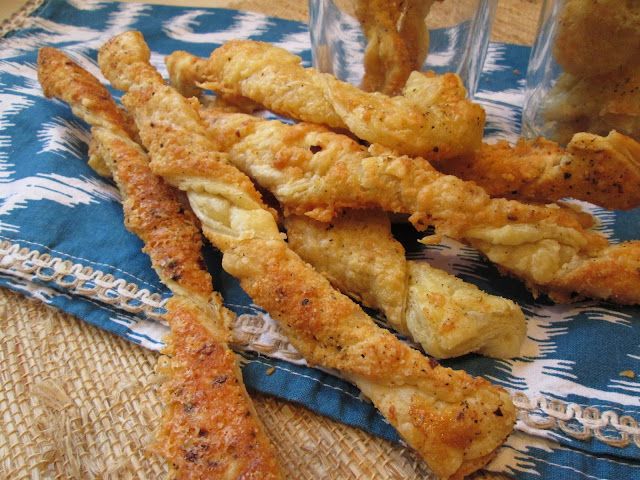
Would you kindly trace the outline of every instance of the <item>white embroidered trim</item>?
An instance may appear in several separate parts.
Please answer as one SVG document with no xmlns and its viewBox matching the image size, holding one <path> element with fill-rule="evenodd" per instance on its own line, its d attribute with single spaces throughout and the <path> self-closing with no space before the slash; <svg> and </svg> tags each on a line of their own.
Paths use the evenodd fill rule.
<svg viewBox="0 0 640 480">
<path fill-rule="evenodd" d="M 2 239 L 0 243 L 0 269 L 11 274 L 20 274 L 21 277 L 30 276 L 42 281 L 51 282 L 74 294 L 89 297 L 136 315 L 142 314 L 147 317 L 156 320 L 161 320 L 165 300 L 157 293 L 152 293 L 147 289 L 140 289 L 137 285 L 115 277 L 96 269 L 33 250 Z"/>
<path fill-rule="evenodd" d="M 100 270 L 34 250 L 0 239 L 0 272 L 26 279 L 30 281 L 35 280 L 56 284 L 67 292 L 96 300 L 117 309 L 166 324 L 162 316 L 165 312 L 164 306 L 166 301 L 161 295 L 139 287 L 137 284 L 117 278 Z M 298 364 L 305 364 L 304 359 L 290 343 L 274 321 L 257 306 L 248 307 L 248 312 L 237 316 L 232 329 L 232 346 L 237 350 L 248 350 L 272 356 Z"/>
<path fill-rule="evenodd" d="M 75 294 L 95 299 L 122 310 L 161 321 L 165 300 L 158 294 L 95 269 L 32 250 L 2 239 L 0 243 L 0 271 L 11 275 L 53 283 Z M 530 429 L 542 432 L 556 430 L 576 440 L 588 441 L 594 438 L 611 447 L 624 448 L 632 444 L 640 448 L 640 427 L 638 421 L 629 415 L 619 415 L 610 409 L 602 411 L 596 407 L 583 407 L 577 404 L 541 397 L 531 398 L 522 392 L 512 392 L 512 397 L 518 412 L 518 419 Z M 238 315 L 233 328 L 233 342 L 235 348 L 257 352 L 298 363 L 304 363 L 303 359 L 272 319 L 255 306 L 250 306 L 249 313 Z"/>
<path fill-rule="evenodd" d="M 541 430 L 558 430 L 575 439 L 587 441 L 594 437 L 600 441 L 612 447 L 624 448 L 633 443 L 640 449 L 640 429 L 638 421 L 630 415 L 619 415 L 611 410 L 602 411 L 596 407 L 583 407 L 577 404 L 564 402 L 560 400 L 547 398 L 540 396 L 532 398 L 521 392 L 512 392 L 512 398 L 518 411 L 518 419 L 522 421 L 530 428 Z"/>
</svg>

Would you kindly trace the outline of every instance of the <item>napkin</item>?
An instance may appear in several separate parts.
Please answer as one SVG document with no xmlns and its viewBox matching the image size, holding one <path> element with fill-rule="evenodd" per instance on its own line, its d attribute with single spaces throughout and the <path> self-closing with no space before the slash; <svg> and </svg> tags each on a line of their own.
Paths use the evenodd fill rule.
<svg viewBox="0 0 640 480">
<path fill-rule="evenodd" d="M 218 45 L 231 39 L 248 38 L 274 43 L 301 56 L 308 65 L 310 56 L 307 25 L 248 12 L 74 0 L 48 0 L 17 30 L 0 39 L 0 285 L 38 299 L 149 349 L 160 349 L 167 327 L 160 317 L 169 291 L 160 283 L 137 237 L 124 229 L 119 193 L 113 183 L 96 175 L 87 165 L 88 126 L 74 117 L 64 103 L 45 99 L 36 78 L 37 48 L 47 45 L 58 47 L 105 83 L 96 64 L 97 49 L 111 36 L 130 29 L 140 30 L 152 48 L 152 63 L 166 76 L 163 57 L 178 48 L 205 57 Z M 492 469 L 515 473 L 521 478 L 565 478 L 589 471 L 587 478 L 632 478 L 640 475 L 640 383 L 633 373 L 640 374 L 640 309 L 589 301 L 569 306 L 534 300 L 520 283 L 502 276 L 474 250 L 451 241 L 430 248 L 418 245 L 416 232 L 400 224 L 394 231 L 412 258 L 423 259 L 491 292 L 518 301 L 527 316 L 528 334 L 519 359 L 497 360 L 471 355 L 442 363 L 483 377 L 510 390 L 519 409 L 517 430 L 492 464 Z M 219 253 L 207 246 L 206 261 L 227 306 L 239 315 L 234 330 L 235 347 L 241 353 L 245 382 L 249 388 L 302 404 L 317 412 L 392 441 L 400 441 L 398 435 L 356 388 L 329 373 L 308 367 L 271 318 L 242 291 L 236 281 L 221 270 Z M 487 138 L 515 139 L 518 132 L 528 47 L 492 43 L 476 98 L 488 111 Z M 610 212 L 582 202 L 581 207 L 599 217 L 601 231 L 614 242 L 640 237 L 640 211 Z"/>
</svg>

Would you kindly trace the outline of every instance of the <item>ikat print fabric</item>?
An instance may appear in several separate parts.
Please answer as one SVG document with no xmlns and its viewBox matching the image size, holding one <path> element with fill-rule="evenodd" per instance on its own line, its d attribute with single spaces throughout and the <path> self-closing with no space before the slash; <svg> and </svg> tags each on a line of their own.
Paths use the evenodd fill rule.
<svg viewBox="0 0 640 480">
<path fill-rule="evenodd" d="M 124 229 L 119 193 L 113 183 L 97 175 L 87 165 L 88 126 L 74 117 L 64 103 L 45 99 L 36 78 L 37 49 L 47 45 L 61 49 L 106 84 L 96 64 L 97 49 L 112 36 L 129 29 L 141 30 L 152 50 L 152 63 L 166 76 L 163 57 L 178 48 L 205 57 L 217 46 L 231 39 L 246 38 L 272 42 L 311 62 L 307 25 L 246 12 L 76 0 L 47 0 L 19 28 L 0 39 L 0 285 L 52 305 L 147 348 L 159 350 L 167 328 L 160 315 L 169 291 L 162 285 L 141 250 L 141 241 Z M 403 241 L 409 258 L 425 260 L 491 292 L 517 300 L 527 316 L 527 337 L 520 357 L 509 360 L 495 360 L 472 355 L 442 363 L 482 376 L 510 390 L 520 413 L 517 429 L 489 467 L 523 479 L 554 478 L 620 479 L 640 477 L 640 382 L 634 373 L 640 374 L 640 309 L 596 302 L 561 305 L 533 299 L 520 282 L 502 276 L 474 250 L 451 241 L 428 247 L 417 244 L 417 234 L 400 224 L 393 232 Z M 355 388 L 330 373 L 308 368 L 268 315 L 256 305 L 221 268 L 219 253 L 208 247 L 206 260 L 226 303 L 239 317 L 233 334 L 243 358 L 243 371 L 248 388 L 302 404 L 315 411 L 396 442 L 398 435 Z M 516 139 L 518 134 L 528 47 L 491 43 L 476 99 L 487 109 L 487 139 Z M 614 213 L 582 202 L 580 206 L 600 219 L 600 230 L 613 242 L 640 238 L 640 210 Z M 435 36 L 455 35 L 455 29 L 436 31 Z"/>
</svg>

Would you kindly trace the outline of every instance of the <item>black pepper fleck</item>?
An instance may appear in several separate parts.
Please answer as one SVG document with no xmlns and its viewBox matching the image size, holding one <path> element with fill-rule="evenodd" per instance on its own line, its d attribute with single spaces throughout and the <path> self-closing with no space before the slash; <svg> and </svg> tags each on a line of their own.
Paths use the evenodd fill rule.
<svg viewBox="0 0 640 480">
<path fill-rule="evenodd" d="M 225 375 L 221 375 L 214 378 L 211 383 L 214 386 L 223 384 L 227 381 L 228 377 Z"/>
</svg>

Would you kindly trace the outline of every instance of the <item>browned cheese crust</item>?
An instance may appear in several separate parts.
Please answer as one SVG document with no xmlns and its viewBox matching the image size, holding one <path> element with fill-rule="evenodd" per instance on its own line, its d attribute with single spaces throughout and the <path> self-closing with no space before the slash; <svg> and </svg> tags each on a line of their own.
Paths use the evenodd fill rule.
<svg viewBox="0 0 640 480">
<path fill-rule="evenodd" d="M 213 331 L 206 327 L 217 314 L 210 305 L 195 303 L 182 296 L 176 296 L 168 301 L 166 318 L 172 327 L 164 353 L 170 356 L 170 360 L 161 361 L 157 370 L 168 378 L 161 389 L 165 409 L 163 421 L 153 448 L 170 461 L 173 479 L 230 479 L 269 480 L 281 478 L 274 451 L 261 427 L 243 384 L 234 353 L 223 343 L 211 340 L 226 335 L 224 331 Z"/>
<path fill-rule="evenodd" d="M 369 307 L 382 310 L 390 324 L 397 330 L 403 333 L 408 333 L 405 320 L 405 307 L 408 276 L 404 247 L 392 237 L 388 218 L 383 212 L 368 210 L 349 210 L 333 219 L 331 223 L 322 223 L 305 216 L 293 215 L 284 218 L 289 247 L 322 274 L 339 290 Z"/>
<path fill-rule="evenodd" d="M 391 97 L 378 93 L 369 93 L 333 77 L 302 66 L 300 58 L 270 44 L 252 41 L 231 41 L 212 52 L 210 59 L 199 59 L 184 52 L 175 52 L 167 58 L 167 64 L 172 80 L 180 91 L 193 93 L 193 81 L 200 87 L 211 89 L 226 99 L 248 98 L 278 113 L 296 119 L 349 130 L 358 137 L 371 143 L 378 143 L 406 154 L 443 159 L 471 153 L 480 146 L 485 118 L 484 109 L 465 98 L 466 93 L 459 78 L 455 74 L 437 75 L 413 72 L 404 87 L 402 96 Z M 455 95 L 450 94 L 453 87 Z"/>
<path fill-rule="evenodd" d="M 184 209 L 175 190 L 150 171 L 146 154 L 131 138 L 132 127 L 122 115 L 106 88 L 93 76 L 74 63 L 63 53 L 52 48 L 42 48 L 38 58 L 38 75 L 46 96 L 56 97 L 70 104 L 74 113 L 92 126 L 95 140 L 94 147 L 107 162 L 122 195 L 126 227 L 145 241 L 143 251 L 151 257 L 152 265 L 165 284 L 209 298 L 212 292 L 211 277 L 205 270 L 201 254 L 202 240 L 196 221 L 191 212 Z"/>
<path fill-rule="evenodd" d="M 640 143 L 614 131 L 605 137 L 587 133 L 575 134 L 566 149 L 551 141 L 540 138 L 533 140 L 520 140 L 514 147 L 503 141 L 493 145 L 485 144 L 472 157 L 456 159 L 440 163 L 436 166 L 442 172 L 475 182 L 481 186 L 492 196 L 514 198 L 532 201 L 551 202 L 567 197 L 572 197 L 612 209 L 630 209 L 640 206 Z"/>
<path fill-rule="evenodd" d="M 75 63 L 66 55 L 57 49 L 49 47 L 44 47 L 39 50 L 38 61 L 38 79 L 46 96 L 59 98 L 69 104 L 75 115 L 84 120 L 92 126 L 99 126 L 109 129 L 122 129 L 133 138 L 136 131 L 115 103 L 107 89 L 94 77 Z"/>
<path fill-rule="evenodd" d="M 350 138 L 311 124 L 286 125 L 277 121 L 267 121 L 246 115 L 201 109 L 201 115 L 208 125 L 212 138 L 226 138 L 220 145 L 228 152 L 230 161 L 269 191 L 282 203 L 289 214 L 303 214 L 320 221 L 330 222 L 341 208 L 379 208 L 391 212 L 411 214 L 410 219 L 420 230 L 431 224 L 436 227 L 436 237 L 425 241 L 437 241 L 442 234 L 474 246 L 506 272 L 521 278 L 534 293 L 545 292 L 560 299 L 565 291 L 576 299 L 593 295 L 594 289 L 583 291 L 583 282 L 576 282 L 568 293 L 565 277 L 580 265 L 602 255 L 609 242 L 601 235 L 584 227 L 592 225 L 592 218 L 567 208 L 521 203 L 515 200 L 493 199 L 478 185 L 437 171 L 425 159 L 400 156 L 376 146 L 365 148 Z M 640 303 L 640 298 L 630 298 L 629 292 L 613 292 L 601 298 L 629 299 L 628 303 Z M 597 292 L 608 293 L 609 279 L 600 276 L 601 285 Z M 633 275 L 624 281 L 629 285 L 640 281 L 640 271 L 636 271 Z M 604 256 L 605 261 L 619 266 L 628 261 Z"/>
<path fill-rule="evenodd" d="M 438 358 L 447 358 L 474 352 L 498 358 L 508 358 L 517 356 L 526 333 L 525 318 L 518 306 L 510 300 L 490 295 L 444 271 L 431 267 L 426 261 L 406 260 L 404 247 L 392 237 L 389 219 L 384 212 L 368 210 L 348 210 L 328 223 L 322 223 L 302 215 L 285 218 L 289 246 L 304 260 L 308 262 L 338 289 L 369 307 L 382 310 L 391 326 L 419 343 L 428 354 Z"/>
<path fill-rule="evenodd" d="M 223 267 L 239 279 L 244 290 L 279 321 L 292 342 L 310 363 L 337 369 L 358 385 L 409 444 L 419 452 L 439 478 L 455 478 L 471 464 L 479 469 L 511 431 L 515 417 L 515 410 L 507 392 L 481 379 L 440 366 L 396 339 L 389 331 L 377 327 L 357 305 L 331 287 L 327 280 L 299 259 L 283 242 L 256 239 L 239 242 L 224 254 Z"/>
<path fill-rule="evenodd" d="M 640 297 L 640 283 L 638 276 L 640 269 L 640 241 L 630 241 L 607 247 L 597 256 L 577 263 L 573 268 L 566 268 L 564 274 L 558 278 L 558 287 L 550 293 L 554 300 L 560 302 L 569 302 L 581 297 L 604 298 L 620 304 L 638 304 Z M 579 284 L 580 288 L 576 288 Z"/>
<path fill-rule="evenodd" d="M 206 177 L 198 168 L 193 178 L 185 166 L 177 177 L 166 176 L 187 192 L 191 204 L 202 223 L 205 234 L 224 252 L 223 267 L 240 279 L 248 293 L 280 321 L 292 342 L 310 363 L 341 370 L 364 391 L 442 478 L 448 478 L 472 464 L 477 469 L 494 452 L 511 430 L 515 419 L 515 410 L 507 392 L 480 379 L 439 367 L 395 338 L 390 332 L 381 329 L 354 303 L 334 290 L 325 279 L 290 250 L 279 234 L 273 216 L 253 198 L 252 190 L 245 191 L 245 182 L 229 183 L 221 182 L 213 168 Z M 155 165 L 174 164 L 176 169 L 189 154 L 205 147 L 211 149 L 217 146 L 213 140 L 206 142 L 190 120 L 198 116 L 194 105 L 158 82 L 146 82 L 147 74 L 135 79 L 136 72 L 144 65 L 151 70 L 148 50 L 139 32 L 128 32 L 115 38 L 100 51 L 99 62 L 107 78 L 116 80 L 122 76 L 128 90 L 124 102 L 131 110 Z M 181 149 L 169 149 L 160 145 L 160 135 L 170 134 L 168 141 L 177 141 Z M 127 66 L 134 50 L 136 66 L 130 70 Z M 124 50 L 126 62 L 119 60 L 119 52 Z"/>
<path fill-rule="evenodd" d="M 166 354 L 171 356 L 160 360 L 160 369 L 168 378 L 161 388 L 166 407 L 154 448 L 170 462 L 172 478 L 187 479 L 221 478 L 275 479 L 280 477 L 273 449 L 269 443 L 244 387 L 234 354 L 227 345 L 230 313 L 222 305 L 220 297 L 213 292 L 211 278 L 205 268 L 201 255 L 202 239 L 193 214 L 184 208 L 176 191 L 151 172 L 146 154 L 128 135 L 122 126 L 126 123 L 111 97 L 95 78 L 54 49 L 42 49 L 39 59 L 39 77 L 48 96 L 55 96 L 69 103 L 75 113 L 92 125 L 96 155 L 105 160 L 122 194 L 126 226 L 144 241 L 144 247 L 161 279 L 177 295 L 168 302 L 166 318 L 171 328 Z"/>
</svg>

